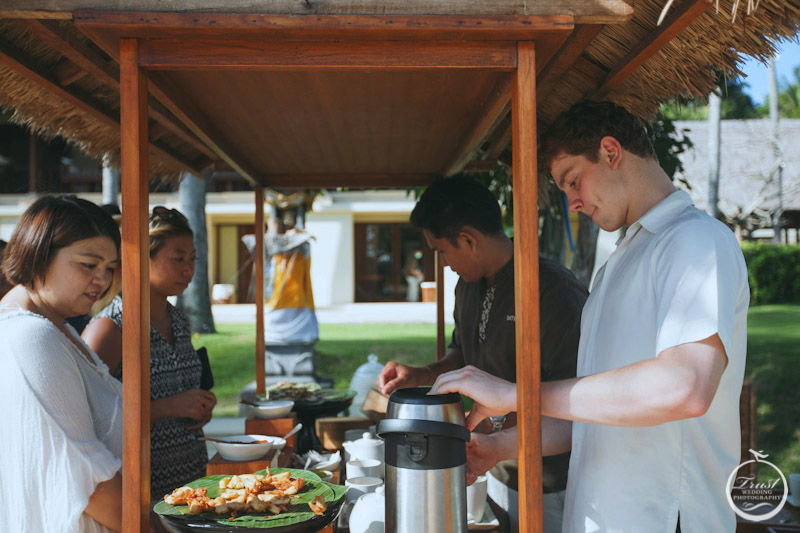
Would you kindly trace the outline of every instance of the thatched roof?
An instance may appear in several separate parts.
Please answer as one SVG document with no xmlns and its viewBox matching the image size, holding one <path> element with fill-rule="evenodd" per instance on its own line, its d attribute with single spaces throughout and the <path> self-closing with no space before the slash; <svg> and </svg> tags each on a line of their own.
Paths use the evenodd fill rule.
<svg viewBox="0 0 800 533">
<path fill-rule="evenodd" d="M 537 76 L 537 119 L 545 125 L 569 105 L 586 98 L 613 100 L 648 119 L 662 102 L 680 96 L 705 96 L 713 88 L 718 71 L 729 77 L 741 75 L 739 68 L 748 55 L 767 60 L 781 40 L 795 39 L 800 21 L 800 0 L 761 0 L 753 10 L 753 1 L 721 0 L 714 4 L 691 0 L 670 6 L 660 27 L 656 24 L 667 3 L 662 0 L 639 0 L 630 7 L 618 0 L 599 1 L 567 0 L 549 2 L 453 0 L 448 2 L 414 0 L 382 1 L 329 0 L 305 4 L 288 0 L 227 2 L 211 0 L 185 0 L 168 4 L 176 12 L 228 13 L 205 23 L 198 13 L 198 26 L 223 25 L 234 16 L 229 13 L 310 15 L 347 14 L 391 16 L 423 14 L 477 16 L 570 14 L 576 28 Z M 163 11 L 165 4 L 158 0 L 5 0 L 0 10 L 0 106 L 13 112 L 12 121 L 26 125 L 44 137 L 62 136 L 95 157 L 117 153 L 119 146 L 119 68 L 112 51 L 92 40 L 72 16 L 80 9 L 111 9 L 123 11 Z M 196 172 L 213 163 L 225 167 L 218 150 L 157 102 L 151 102 L 151 173 L 174 177 L 186 169 Z M 487 121 L 484 135 L 476 137 L 473 148 L 481 147 L 488 167 L 510 149 L 510 121 L 501 114 L 497 120 Z M 158 35 L 158 16 L 142 15 L 151 34 Z M 449 165 L 431 172 L 459 171 L 464 165 Z M 483 81 L 490 89 L 494 78 Z M 249 24 L 248 20 L 236 19 L 237 24 Z"/>
</svg>

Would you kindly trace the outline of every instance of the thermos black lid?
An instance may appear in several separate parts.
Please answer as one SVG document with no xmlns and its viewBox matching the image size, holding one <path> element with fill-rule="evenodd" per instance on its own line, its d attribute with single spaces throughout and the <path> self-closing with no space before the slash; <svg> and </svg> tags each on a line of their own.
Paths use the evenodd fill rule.
<svg viewBox="0 0 800 533">
<path fill-rule="evenodd" d="M 392 393 L 389 399 L 390 402 L 420 405 L 438 405 L 460 403 L 462 399 L 458 393 L 436 394 L 428 394 L 431 389 L 427 387 L 419 387 L 417 388 L 411 388 L 399 389 Z"/>
</svg>

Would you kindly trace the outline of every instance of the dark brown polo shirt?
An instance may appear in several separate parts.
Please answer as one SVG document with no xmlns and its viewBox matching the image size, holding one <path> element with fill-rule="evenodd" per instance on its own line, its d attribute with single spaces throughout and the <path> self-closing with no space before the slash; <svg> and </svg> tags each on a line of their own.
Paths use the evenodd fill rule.
<svg viewBox="0 0 800 533">
<path fill-rule="evenodd" d="M 460 349 L 466 365 L 471 365 L 509 381 L 516 382 L 515 296 L 514 288 L 514 257 L 495 275 L 494 294 L 488 314 L 483 309 L 488 286 L 485 278 L 473 283 L 467 283 L 460 278 L 457 285 L 454 314 L 455 326 L 450 347 Z M 586 290 L 568 269 L 557 263 L 540 256 L 539 261 L 541 354 L 541 381 L 552 381 L 575 377 L 582 308 L 588 295 Z M 570 453 L 560 455 L 543 458 L 543 489 L 545 493 L 565 490 Z M 493 468 L 492 474 L 511 488 L 517 489 L 517 461 L 506 461 Z M 482 313 L 487 314 L 483 329 L 484 342 L 480 342 Z"/>
</svg>

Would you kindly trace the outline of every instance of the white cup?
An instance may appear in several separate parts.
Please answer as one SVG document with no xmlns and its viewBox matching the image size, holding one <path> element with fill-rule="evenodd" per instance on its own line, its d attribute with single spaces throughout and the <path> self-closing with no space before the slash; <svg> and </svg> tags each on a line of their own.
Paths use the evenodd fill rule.
<svg viewBox="0 0 800 533">
<path fill-rule="evenodd" d="M 382 466 L 382 461 L 375 459 L 363 459 L 361 460 L 351 460 L 346 463 L 346 479 L 365 477 L 371 477 L 382 478 L 383 469 Z"/>
<path fill-rule="evenodd" d="M 346 497 L 348 503 L 356 501 L 362 495 L 375 492 L 378 487 L 383 485 L 383 481 L 377 477 L 356 477 L 344 481 L 347 488 Z"/>
<path fill-rule="evenodd" d="M 479 476 L 473 484 L 467 487 L 467 518 L 477 523 L 483 518 L 487 497 L 487 478 L 484 476 Z"/>
<path fill-rule="evenodd" d="M 790 499 L 790 503 L 795 506 L 800 506 L 800 473 L 793 473 L 789 475 L 789 483 Z"/>
</svg>

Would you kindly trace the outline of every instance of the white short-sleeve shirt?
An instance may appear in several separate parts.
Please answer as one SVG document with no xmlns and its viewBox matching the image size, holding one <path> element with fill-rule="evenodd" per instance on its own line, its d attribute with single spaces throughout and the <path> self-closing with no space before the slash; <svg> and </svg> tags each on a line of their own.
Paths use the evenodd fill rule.
<svg viewBox="0 0 800 533">
<path fill-rule="evenodd" d="M 649 427 L 619 427 L 574 422 L 563 532 L 610 532 L 674 533 L 679 514 L 683 532 L 734 532 L 736 516 L 726 501 L 726 480 L 740 460 L 739 398 L 745 369 L 747 308 L 750 300 L 746 266 L 738 243 L 729 228 L 694 207 L 688 194 L 679 190 L 661 201 L 628 229 L 598 276 L 583 311 L 578 361 L 578 376 L 587 376 L 657 357 L 665 349 L 719 334 L 726 351 L 728 363 L 711 406 L 703 416 Z"/>
<path fill-rule="evenodd" d="M 60 533 L 101 533 L 110 531 L 83 512 L 98 484 L 112 478 L 121 467 L 122 443 L 122 415 L 121 384 L 109 375 L 107 367 L 86 347 L 93 359 L 88 359 L 75 344 L 83 342 L 73 329 L 71 340 L 48 319 L 27 311 L 15 310 L 0 314 L 0 401 L 4 407 L 0 430 L 0 492 L 3 496 L 4 511 L 0 513 L 0 532 L 14 531 Z"/>
</svg>

